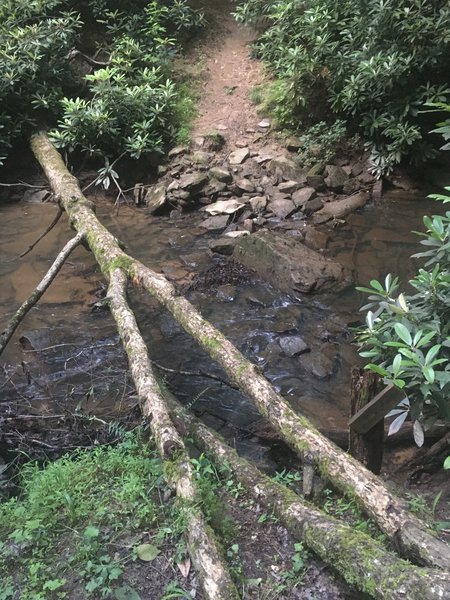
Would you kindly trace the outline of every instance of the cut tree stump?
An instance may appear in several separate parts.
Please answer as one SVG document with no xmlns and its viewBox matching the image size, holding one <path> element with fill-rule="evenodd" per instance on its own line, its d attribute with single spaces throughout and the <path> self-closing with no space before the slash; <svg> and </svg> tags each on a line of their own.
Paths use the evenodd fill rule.
<svg viewBox="0 0 450 600">
<path fill-rule="evenodd" d="M 380 474 L 383 456 L 384 432 L 384 413 L 380 420 L 368 430 L 364 433 L 360 433 L 350 426 L 349 435 L 349 450 L 352 455 L 371 471 L 376 474 Z M 357 368 L 352 370 L 351 385 L 351 418 L 359 413 L 376 395 L 379 385 L 379 378 L 375 373 Z"/>
</svg>

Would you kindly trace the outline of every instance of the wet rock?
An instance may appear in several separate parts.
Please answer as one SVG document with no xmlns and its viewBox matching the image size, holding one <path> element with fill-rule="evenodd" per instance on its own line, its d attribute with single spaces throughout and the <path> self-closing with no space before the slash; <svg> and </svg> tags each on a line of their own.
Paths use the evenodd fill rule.
<svg viewBox="0 0 450 600">
<path fill-rule="evenodd" d="M 267 206 L 268 200 L 267 202 L 267 198 L 264 196 L 256 196 L 250 199 L 250 205 L 253 212 L 258 213 L 262 212 Z"/>
<path fill-rule="evenodd" d="M 330 259 L 326 258 L 298 241 L 268 230 L 263 230 L 239 240 L 234 253 L 234 257 L 246 266 L 254 270 L 262 277 L 283 291 L 296 291 L 306 293 L 310 293 L 332 288 L 337 289 L 344 287 L 350 279 L 349 274 L 341 265 Z"/>
<path fill-rule="evenodd" d="M 236 287 L 230 284 L 224 284 L 226 285 L 219 286 L 217 290 L 217 298 L 218 298 L 223 301 L 228 302 L 233 302 L 236 296 Z"/>
<path fill-rule="evenodd" d="M 221 200 L 214 203 L 201 210 L 203 210 L 214 216 L 214 215 L 227 214 L 227 215 L 232 214 L 238 211 L 245 206 L 245 204 L 235 199 L 229 200 Z"/>
<path fill-rule="evenodd" d="M 310 168 L 308 172 L 306 177 L 306 181 L 308 186 L 313 188 L 318 191 L 321 191 L 325 189 L 325 181 L 323 176 L 324 166 L 320 163 L 318 163 L 311 168 Z"/>
<path fill-rule="evenodd" d="M 299 336 L 284 336 L 279 339 L 278 342 L 284 354 L 289 357 L 297 356 L 306 352 L 310 352 L 310 348 L 306 342 Z"/>
<path fill-rule="evenodd" d="M 237 238 L 225 237 L 222 236 L 218 239 L 209 241 L 208 246 L 211 251 L 215 253 L 228 256 L 233 254 L 234 248 L 237 242 Z"/>
<path fill-rule="evenodd" d="M 46 201 L 52 195 L 50 191 L 46 189 L 42 190 L 28 189 L 24 193 L 22 198 L 24 202 L 33 204 L 42 203 Z"/>
<path fill-rule="evenodd" d="M 236 180 L 235 184 L 238 189 L 244 192 L 251 193 L 253 193 L 255 190 L 254 184 L 247 179 L 238 179 L 240 180 Z"/>
<path fill-rule="evenodd" d="M 305 171 L 298 162 L 283 156 L 279 156 L 274 158 L 273 158 L 269 165 L 269 170 L 273 173 L 277 174 L 283 177 L 288 180 L 294 180 L 302 184 L 306 182 L 306 175 Z"/>
<path fill-rule="evenodd" d="M 292 196 L 292 200 L 296 207 L 302 208 L 308 201 L 315 197 L 317 191 L 312 187 L 304 187 L 294 192 Z"/>
<path fill-rule="evenodd" d="M 250 152 L 248 147 L 238 149 L 231 153 L 228 158 L 228 162 L 232 165 L 239 165 L 245 162 L 250 155 Z"/>
<path fill-rule="evenodd" d="M 294 193 L 299 188 L 301 184 L 296 181 L 290 180 L 289 181 L 283 182 L 278 185 L 278 190 L 283 193 L 290 194 Z"/>
<path fill-rule="evenodd" d="M 192 173 L 184 176 L 179 180 L 180 188 L 187 191 L 191 193 L 196 193 L 200 191 L 204 187 L 208 181 L 208 177 L 202 173 Z"/>
<path fill-rule="evenodd" d="M 172 148 L 168 153 L 168 157 L 170 158 L 174 158 L 182 155 L 188 152 L 189 149 L 188 146 L 182 145 Z"/>
<path fill-rule="evenodd" d="M 343 193 L 347 195 L 351 195 L 351 194 L 355 193 L 361 189 L 361 183 L 357 177 L 354 177 L 347 180 L 342 189 Z"/>
<path fill-rule="evenodd" d="M 328 243 L 329 237 L 326 233 L 322 232 L 315 228 L 311 228 L 306 231 L 304 239 L 304 243 L 311 249 L 316 250 L 325 249 Z"/>
<path fill-rule="evenodd" d="M 216 216 L 212 216 L 207 219 L 200 224 L 200 228 L 201 227 L 210 231 L 221 231 L 225 229 L 228 223 L 229 217 L 228 215 L 220 215 Z"/>
<path fill-rule="evenodd" d="M 408 174 L 397 169 L 397 172 L 393 175 L 386 177 L 387 181 L 393 186 L 399 189 L 410 191 L 414 191 L 418 189 L 417 182 L 412 179 Z"/>
<path fill-rule="evenodd" d="M 230 183 L 231 182 L 233 178 L 231 173 L 227 169 L 219 167 L 214 167 L 209 170 L 208 174 L 211 179 L 214 179 L 218 181 L 226 183 Z"/>
<path fill-rule="evenodd" d="M 314 213 L 322 209 L 323 205 L 321 198 L 317 197 L 312 199 L 305 203 L 302 210 L 306 216 L 309 216 Z"/>
<path fill-rule="evenodd" d="M 365 205 L 369 196 L 367 192 L 360 192 L 352 196 L 327 203 L 324 207 L 315 214 L 314 219 L 316 223 L 322 223 L 332 219 L 340 219 L 344 217 Z"/>
<path fill-rule="evenodd" d="M 145 196 L 145 203 L 149 212 L 152 214 L 154 214 L 161 210 L 164 206 L 166 202 L 167 197 L 166 190 L 166 185 L 163 183 L 159 183 L 148 190 Z"/>
<path fill-rule="evenodd" d="M 282 219 L 286 218 L 293 213 L 296 209 L 295 205 L 291 200 L 284 198 L 277 198 L 269 202 L 267 209 L 271 212 L 276 216 Z"/>
<path fill-rule="evenodd" d="M 334 165 L 326 165 L 326 172 L 325 183 L 327 187 L 334 191 L 341 191 L 343 187 L 349 178 L 348 174 L 346 172 L 342 167 Z"/>
<path fill-rule="evenodd" d="M 358 177 L 361 183 L 364 184 L 371 184 L 376 180 L 375 176 L 370 173 L 366 171 L 363 171 Z"/>
</svg>

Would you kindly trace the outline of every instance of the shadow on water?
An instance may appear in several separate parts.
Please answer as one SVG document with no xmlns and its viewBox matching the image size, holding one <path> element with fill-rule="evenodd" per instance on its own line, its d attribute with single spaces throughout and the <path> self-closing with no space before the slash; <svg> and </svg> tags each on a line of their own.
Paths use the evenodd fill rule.
<svg viewBox="0 0 450 600">
<path fill-rule="evenodd" d="M 107 419 L 116 419 L 136 406 L 136 398 L 126 370 L 126 361 L 111 318 L 107 310 L 95 308 L 106 289 L 92 257 L 84 248 L 77 248 L 55 282 L 21 325 L 2 358 L 1 402 L 7 412 L 45 415 L 81 413 Z M 361 319 L 358 309 L 362 299 L 353 288 L 334 294 L 293 298 L 279 292 L 266 283 L 254 279 L 241 283 L 211 285 L 188 292 L 189 300 L 251 360 L 260 366 L 266 376 L 293 406 L 324 428 L 346 428 L 350 370 L 359 360 L 348 329 Z M 328 241 L 327 252 L 353 271 L 355 283 L 366 285 L 370 279 L 384 277 L 388 272 L 399 273 L 406 282 L 414 273 L 414 264 L 408 257 L 417 250 L 418 238 L 410 231 L 421 228 L 422 216 L 439 210 L 435 203 L 392 193 L 377 205 L 368 205 L 363 212 L 351 215 L 346 223 L 332 231 L 322 226 Z M 128 251 L 181 286 L 215 262 L 206 249 L 211 235 L 198 227 L 201 217 L 194 213 L 175 221 L 153 217 L 126 206 L 116 215 L 109 205 L 100 203 L 98 213 L 103 222 L 127 245 Z M 20 204 L 0 206 L 0 232 L 2 247 L 0 299 L 2 325 L 38 282 L 70 234 L 64 218 L 24 260 L 17 258 L 51 221 L 56 207 L 49 205 Z M 160 310 L 155 301 L 134 291 L 131 297 L 152 359 L 169 370 L 189 372 L 205 371 L 226 379 L 224 375 L 182 330 L 168 313 Z M 252 429 L 260 417 L 251 404 L 238 392 L 227 385 L 201 376 L 185 375 L 164 371 L 162 377 L 178 396 L 218 427 L 229 424 L 243 430 Z M 300 336 L 310 350 L 291 358 L 282 349 L 284 339 Z"/>
</svg>

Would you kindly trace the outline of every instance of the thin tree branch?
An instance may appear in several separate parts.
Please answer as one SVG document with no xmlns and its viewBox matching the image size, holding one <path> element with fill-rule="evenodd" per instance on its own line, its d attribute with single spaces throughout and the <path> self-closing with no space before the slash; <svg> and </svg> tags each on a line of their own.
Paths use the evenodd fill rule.
<svg viewBox="0 0 450 600">
<path fill-rule="evenodd" d="M 73 250 L 79 245 L 83 238 L 83 234 L 78 233 L 75 237 L 68 241 L 55 260 L 43 278 L 34 290 L 16 312 L 7 325 L 0 338 L 0 355 L 1 355 L 17 327 L 29 311 L 39 300 L 55 278 L 66 260 Z"/>
<path fill-rule="evenodd" d="M 58 211 L 54 219 L 46 229 L 28 249 L 21 254 L 20 253 L 20 258 L 22 258 L 28 254 L 53 228 L 58 222 L 63 213 L 63 209 L 58 204 Z"/>
</svg>

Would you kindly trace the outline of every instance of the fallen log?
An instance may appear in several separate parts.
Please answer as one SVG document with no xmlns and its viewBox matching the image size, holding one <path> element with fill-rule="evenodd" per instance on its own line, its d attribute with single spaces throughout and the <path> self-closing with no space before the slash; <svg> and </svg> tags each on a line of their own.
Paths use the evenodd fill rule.
<svg viewBox="0 0 450 600">
<path fill-rule="evenodd" d="M 225 465 L 239 482 L 243 484 L 254 500 L 276 515 L 294 537 L 303 541 L 305 545 L 325 562 L 330 565 L 351 585 L 377 599 L 384 600 L 435 600 L 450 597 L 450 574 L 437 569 L 419 568 L 399 558 L 368 535 L 324 513 L 281 484 L 264 475 L 246 460 L 238 456 L 237 452 L 229 447 L 217 434 L 169 400 L 174 408 L 172 412 L 175 421 L 183 422 L 195 443 L 212 458 L 220 469 Z"/>
<path fill-rule="evenodd" d="M 140 401 L 142 411 L 149 423 L 161 457 L 164 461 L 166 481 L 176 489 L 177 496 L 184 502 L 184 508 L 188 513 L 186 528 L 187 547 L 197 574 L 201 582 L 206 598 L 213 600 L 238 600 L 239 596 L 227 568 L 224 565 L 219 547 L 211 527 L 207 524 L 198 504 L 198 494 L 194 480 L 191 462 L 183 442 L 168 413 L 167 406 L 149 360 L 147 348 L 140 332 L 133 313 L 128 304 L 126 296 L 127 276 L 121 269 L 117 267 L 110 271 L 110 280 L 107 297 L 112 314 L 129 360 L 130 370 Z"/>
<path fill-rule="evenodd" d="M 401 553 L 417 564 L 450 569 L 450 548 L 445 542 L 438 540 L 422 521 L 409 513 L 404 502 L 390 492 L 381 480 L 327 439 L 304 417 L 295 413 L 281 395 L 277 393 L 255 365 L 248 360 L 184 298 L 178 296 L 174 288 L 167 280 L 124 252 L 116 239 L 96 218 L 93 205 L 82 194 L 76 179 L 67 170 L 59 154 L 44 133 L 37 133 L 31 137 L 31 148 L 42 167 L 56 196 L 67 213 L 71 224 L 86 240 L 94 255 L 103 274 L 109 280 L 111 272 L 119 268 L 138 286 L 145 289 L 170 311 L 175 318 L 183 327 L 223 368 L 229 377 L 253 402 L 263 416 L 267 418 L 283 440 L 300 455 L 317 466 L 324 477 L 343 493 L 358 499 L 368 514 L 376 521 L 383 532 L 395 541 Z"/>
</svg>

